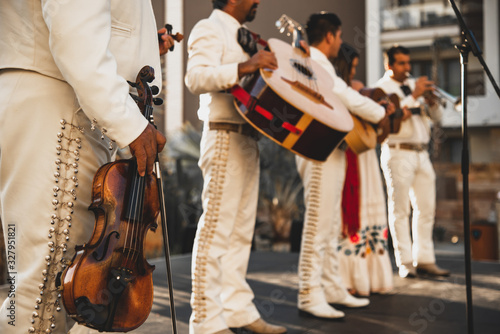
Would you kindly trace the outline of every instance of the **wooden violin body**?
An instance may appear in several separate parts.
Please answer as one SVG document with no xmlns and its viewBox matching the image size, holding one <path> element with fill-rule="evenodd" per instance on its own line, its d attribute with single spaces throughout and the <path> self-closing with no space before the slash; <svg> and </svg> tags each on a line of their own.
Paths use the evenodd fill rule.
<svg viewBox="0 0 500 334">
<path fill-rule="evenodd" d="M 127 332 L 140 326 L 149 316 L 153 302 L 153 285 L 152 274 L 154 267 L 147 262 L 144 256 L 144 240 L 149 229 L 155 231 L 157 226 L 156 219 L 161 212 L 163 226 L 164 207 L 163 194 L 158 190 L 162 187 L 161 179 L 156 177 L 155 173 L 139 176 L 136 158 L 127 160 L 120 160 L 106 164 L 99 168 L 94 177 L 92 188 L 92 202 L 88 209 L 93 211 L 96 218 L 92 235 L 87 243 L 75 248 L 76 253 L 71 263 L 61 274 L 58 285 L 62 291 L 63 303 L 68 314 L 79 323 L 99 331 L 118 332 Z M 154 69 L 146 65 L 138 74 L 136 83 L 128 83 L 137 88 L 139 97 L 132 95 L 146 118 L 152 122 L 152 91 L 148 85 L 154 78 Z"/>
<path fill-rule="evenodd" d="M 137 169 L 134 159 L 112 162 L 101 167 L 95 175 L 93 185 L 93 201 L 89 209 L 95 212 L 96 220 L 93 233 L 88 243 L 77 247 L 75 256 L 71 264 L 63 274 L 62 281 L 64 305 L 69 315 L 78 322 L 101 331 L 113 331 L 126 332 L 138 327 L 147 319 L 152 307 L 153 297 L 152 266 L 145 260 L 143 252 L 143 241 L 148 230 L 157 228 L 156 219 L 159 212 L 159 204 L 157 187 L 154 175 L 143 177 L 144 196 L 143 200 L 136 201 L 133 193 L 139 191 L 138 186 L 139 181 L 133 176 Z"/>
</svg>

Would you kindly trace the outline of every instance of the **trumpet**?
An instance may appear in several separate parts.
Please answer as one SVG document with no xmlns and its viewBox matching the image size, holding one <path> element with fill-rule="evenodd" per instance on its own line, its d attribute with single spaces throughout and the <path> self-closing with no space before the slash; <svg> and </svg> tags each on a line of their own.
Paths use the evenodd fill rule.
<svg viewBox="0 0 500 334">
<path fill-rule="evenodd" d="M 446 106 L 447 102 L 449 102 L 453 105 L 454 109 L 458 112 L 462 112 L 462 108 L 461 97 L 457 97 L 434 85 L 433 84 L 434 91 L 433 93 L 444 107 Z"/>
<path fill-rule="evenodd" d="M 435 85 L 431 85 L 432 91 L 428 91 L 423 95 L 426 97 L 437 100 L 445 108 L 448 102 L 452 104 L 454 109 L 458 112 L 462 112 L 462 107 L 461 98 L 453 95 L 447 92 L 439 87 Z M 407 78 L 411 78 L 415 79 L 408 71 L 406 74 Z"/>
</svg>

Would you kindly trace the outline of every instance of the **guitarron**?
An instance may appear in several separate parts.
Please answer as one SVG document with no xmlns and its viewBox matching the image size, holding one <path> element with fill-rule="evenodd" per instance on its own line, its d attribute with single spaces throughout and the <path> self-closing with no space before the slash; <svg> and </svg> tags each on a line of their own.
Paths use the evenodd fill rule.
<svg viewBox="0 0 500 334">
<path fill-rule="evenodd" d="M 303 28 L 294 21 L 284 15 L 279 21 L 279 27 L 294 32 L 294 46 L 277 39 L 270 39 L 267 44 L 268 49 L 274 52 L 278 63 L 278 69 L 274 70 L 261 69 L 252 75 L 246 77 L 241 86 L 235 86 L 232 90 L 233 95 L 248 96 L 245 98 L 235 99 L 235 104 L 239 112 L 245 120 L 261 133 L 275 142 L 300 156 L 317 161 L 325 161 L 332 151 L 338 146 L 345 136 L 353 127 L 353 122 L 350 114 L 346 108 L 333 92 L 333 81 L 323 68 L 309 57 L 300 47 Z"/>
</svg>

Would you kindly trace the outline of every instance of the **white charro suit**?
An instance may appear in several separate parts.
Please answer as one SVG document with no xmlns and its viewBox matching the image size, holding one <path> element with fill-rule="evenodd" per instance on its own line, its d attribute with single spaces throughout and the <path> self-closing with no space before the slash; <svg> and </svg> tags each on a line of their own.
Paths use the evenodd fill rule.
<svg viewBox="0 0 500 334">
<path fill-rule="evenodd" d="M 156 69 L 156 85 L 161 81 L 161 73 L 156 25 L 150 1 L 120 0 L 97 1 L 93 0 L 2 0 L 0 7 L 0 194 L 0 209 L 6 243 L 12 246 L 12 279 L 15 289 L 3 303 L 0 315 L 0 333 L 67 333 L 73 322 L 67 318 L 54 282 L 56 276 L 72 257 L 75 245 L 87 242 L 93 229 L 95 215 L 87 209 L 90 203 L 92 178 L 98 167 L 112 159 L 115 152 L 109 146 L 126 147 L 143 132 L 147 122 L 130 96 L 127 80 L 135 81 L 138 72 L 146 64 Z"/>
<path fill-rule="evenodd" d="M 203 213 L 199 220 L 192 257 L 192 284 L 190 334 L 208 334 L 232 327 L 242 327 L 256 321 L 260 316 L 253 302 L 254 294 L 245 279 L 256 218 L 259 178 L 259 158 L 257 142 L 250 137 L 236 132 L 209 129 L 209 122 L 240 124 L 246 123 L 235 108 L 232 95 L 222 92 L 238 83 L 238 63 L 246 61 L 249 57 L 237 42 L 237 32 L 241 25 L 235 18 L 216 8 L 209 17 L 197 23 L 191 32 L 188 42 L 188 51 L 189 55 L 185 80 L 187 87 L 195 94 L 200 94 L 200 104 L 198 115 L 204 124 L 201 142 L 201 154 L 199 163 L 204 179 L 204 183 L 202 195 Z"/>
<path fill-rule="evenodd" d="M 426 146 L 430 140 L 430 121 L 440 121 L 444 108 L 437 102 L 433 107 L 428 108 L 428 115 L 415 115 L 402 122 L 399 134 L 391 134 L 382 147 L 381 164 L 386 181 L 388 196 L 388 219 L 394 246 L 396 263 L 398 267 L 402 265 L 435 264 L 434 246 L 432 236 L 434 223 L 436 195 L 435 174 Z M 415 100 L 412 95 L 405 96 L 401 88 L 401 83 L 391 78 L 392 71 L 387 71 L 384 76 L 375 85 L 381 88 L 388 94 L 395 93 L 400 97 L 400 107 L 406 106 L 410 108 L 419 107 L 423 104 L 423 97 Z M 400 144 L 423 145 L 422 149 L 410 149 L 398 148 Z M 409 216 L 410 212 L 410 201 L 413 208 L 412 238 L 410 234 Z M 415 79 L 408 79 L 405 83 L 413 91 L 415 87 Z"/>
<path fill-rule="evenodd" d="M 341 301 L 346 298 L 348 293 L 341 281 L 337 251 L 337 247 L 341 226 L 341 206 L 342 190 L 345 178 L 345 152 L 337 148 L 330 155 L 325 162 L 316 162 L 296 156 L 297 168 L 303 182 L 306 209 L 299 262 L 299 288 L 298 305 L 299 309 L 306 309 L 313 306 L 327 305 L 327 302 Z M 333 91 L 351 112 L 371 122 L 376 123 L 382 119 L 385 114 L 384 108 L 368 98 L 362 96 L 338 77 L 332 64 L 320 50 L 311 46 L 311 58 L 317 62 L 332 77 L 334 84 Z"/>
</svg>

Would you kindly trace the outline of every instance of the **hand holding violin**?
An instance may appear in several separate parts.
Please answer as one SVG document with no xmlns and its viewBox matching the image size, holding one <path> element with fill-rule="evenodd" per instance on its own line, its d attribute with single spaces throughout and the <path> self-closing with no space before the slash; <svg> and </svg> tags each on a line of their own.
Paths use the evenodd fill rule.
<svg viewBox="0 0 500 334">
<path fill-rule="evenodd" d="M 161 28 L 158 32 L 158 36 L 160 55 L 161 56 L 165 54 L 169 51 L 173 51 L 174 47 L 174 41 L 181 42 L 184 37 L 181 33 L 172 34 L 172 26 L 166 23 L 165 27 Z"/>
<path fill-rule="evenodd" d="M 155 160 L 157 153 L 162 151 L 166 143 L 166 139 L 164 135 L 155 128 L 152 124 L 148 124 L 148 125 L 138 138 L 135 139 L 129 146 L 132 155 L 136 158 L 138 171 L 140 176 L 144 176 L 147 171 L 148 176 L 152 173 Z"/>
</svg>

